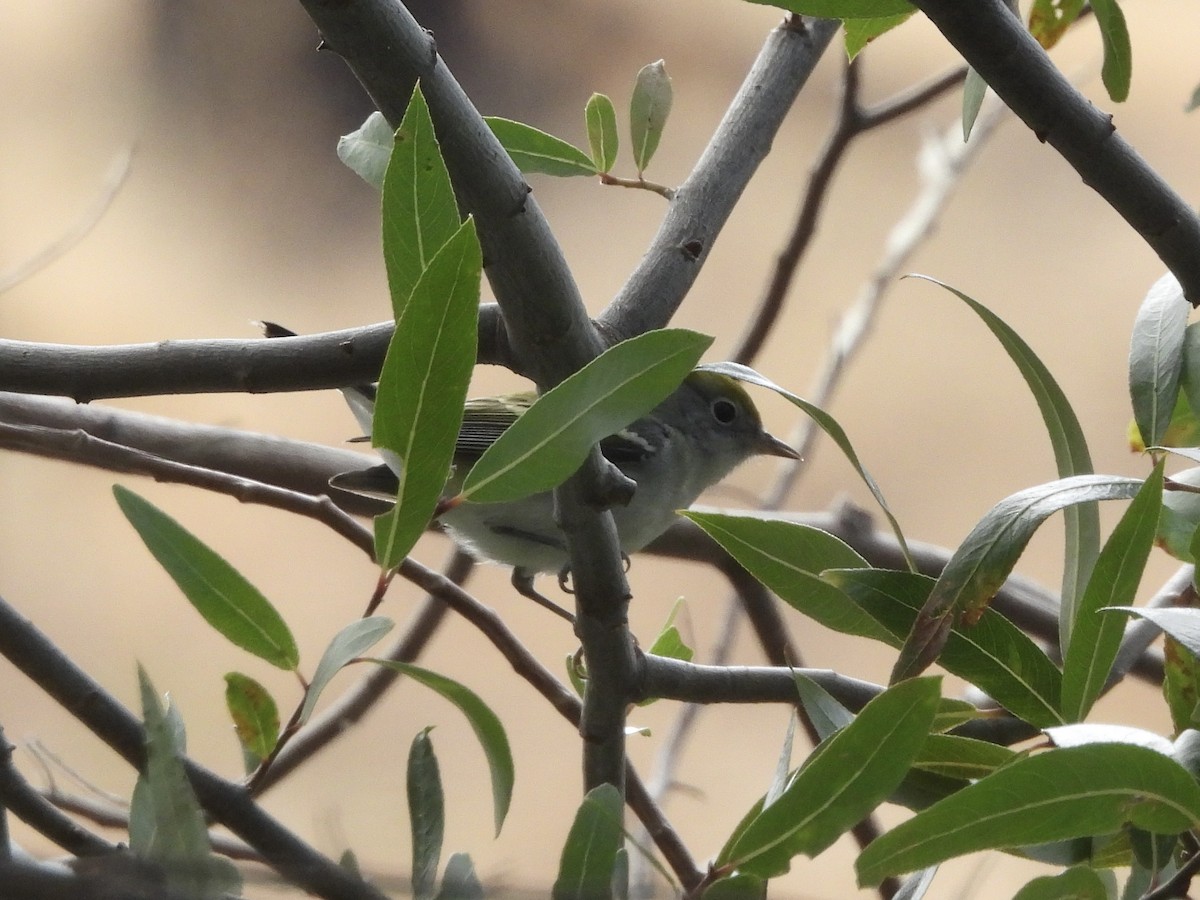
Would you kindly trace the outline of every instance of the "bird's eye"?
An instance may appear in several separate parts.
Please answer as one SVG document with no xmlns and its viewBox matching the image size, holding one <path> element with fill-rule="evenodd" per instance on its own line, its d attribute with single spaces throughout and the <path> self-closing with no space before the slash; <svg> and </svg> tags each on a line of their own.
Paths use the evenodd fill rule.
<svg viewBox="0 0 1200 900">
<path fill-rule="evenodd" d="M 733 402 L 725 398 L 716 398 L 711 403 L 710 407 L 712 415 L 717 422 L 724 425 L 728 425 L 734 422 L 738 415 L 739 411 L 737 405 Z"/>
</svg>

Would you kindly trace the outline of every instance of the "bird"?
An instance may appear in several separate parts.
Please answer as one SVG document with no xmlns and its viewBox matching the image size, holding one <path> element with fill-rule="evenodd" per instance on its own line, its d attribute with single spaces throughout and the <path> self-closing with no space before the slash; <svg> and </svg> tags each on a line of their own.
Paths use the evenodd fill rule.
<svg viewBox="0 0 1200 900">
<path fill-rule="evenodd" d="M 637 485 L 629 504 L 611 509 L 622 553 L 627 555 L 644 548 L 676 521 L 677 511 L 688 507 L 705 491 L 751 457 L 759 454 L 798 460 L 796 449 L 766 431 L 753 400 L 739 381 L 719 372 L 697 369 L 688 374 L 678 388 L 648 414 L 598 442 L 602 455 Z M 454 541 L 477 559 L 512 566 L 512 582 L 519 592 L 571 620 L 571 615 L 533 589 L 533 577 L 539 573 L 558 572 L 560 585 L 565 587 L 569 556 L 564 533 L 555 524 L 552 493 L 547 491 L 510 502 L 443 504 L 438 520 Z M 471 467 L 534 401 L 537 395 L 532 392 L 468 399 L 454 450 L 453 467 L 443 496 L 454 497 Z M 334 476 L 329 482 L 334 488 L 393 500 L 398 487 L 397 475 L 387 463 Z M 361 386 L 342 390 L 361 425 L 369 426 L 374 405 L 373 386 Z"/>
</svg>

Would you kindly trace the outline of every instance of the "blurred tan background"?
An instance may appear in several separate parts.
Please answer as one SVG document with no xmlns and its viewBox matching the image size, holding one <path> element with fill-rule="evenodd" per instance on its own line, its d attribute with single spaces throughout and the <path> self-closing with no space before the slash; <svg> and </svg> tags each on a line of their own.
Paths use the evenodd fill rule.
<svg viewBox="0 0 1200 900">
<path fill-rule="evenodd" d="M 365 98 L 335 55 L 314 53 L 317 35 L 297 4 L 111 0 L 61 5 L 8 0 L 0 19 L 0 272 L 20 264 L 75 223 L 98 193 L 113 160 L 133 146 L 132 171 L 103 220 L 65 257 L 0 297 L 0 334 L 11 339 L 91 344 L 255 335 L 254 319 L 272 319 L 309 333 L 383 320 L 389 311 L 378 247 L 377 196 L 336 160 L 334 143 L 370 112 Z M 911 269 L 951 283 L 992 307 L 1033 345 L 1076 405 L 1100 472 L 1142 474 L 1145 465 L 1126 451 L 1125 357 L 1132 315 L 1163 265 L 1050 149 L 1009 120 L 986 149 Z M 402 773 L 411 736 L 430 723 L 449 797 L 446 850 L 468 849 L 487 884 L 539 890 L 550 882 L 579 792 L 579 755 L 574 734 L 471 628 L 450 620 L 422 662 L 473 687 L 501 714 L 514 744 L 518 782 L 510 820 L 494 841 L 484 761 L 463 718 L 427 691 L 405 684 L 363 725 L 266 797 L 266 807 L 335 856 L 349 845 L 370 870 L 406 873 L 409 862 Z M 111 475 L 0 452 L 0 591 L 127 704 L 136 701 L 135 661 L 180 705 L 196 758 L 234 778 L 241 759 L 223 709 L 223 672 L 238 668 L 266 682 L 285 707 L 298 695 L 294 682 L 212 635 L 126 525 L 110 496 Z M 911 280 L 891 291 L 875 332 L 832 405 L 911 537 L 951 546 L 1003 495 L 1054 477 L 1053 460 L 1035 406 L 1016 370 L 984 327 L 950 295 Z M 664 57 L 675 84 L 675 109 L 650 176 L 671 185 L 686 177 L 778 13 L 725 0 L 562 3 L 530 0 L 430 3 L 416 14 L 434 30 L 447 61 L 484 112 L 518 118 L 583 144 L 582 107 L 592 91 L 608 92 L 623 111 L 638 67 Z M 880 254 L 883 237 L 914 196 L 914 156 L 924 134 L 955 121 L 958 93 L 859 142 L 840 171 L 813 250 L 758 368 L 793 390 L 807 392 L 835 322 Z M 360 554 L 317 525 L 191 490 L 123 478 L 235 562 L 277 605 L 297 632 L 309 673 L 329 637 L 363 607 L 377 573 Z M 729 353 L 789 230 L 809 166 L 828 129 L 840 51 L 830 50 L 731 221 L 676 323 L 717 335 L 712 360 Z M 1118 128 L 1187 199 L 1200 197 L 1200 115 L 1182 112 L 1200 77 L 1194 54 L 1200 11 L 1186 0 L 1126 4 L 1135 55 L 1131 100 L 1114 110 Z M 771 779 L 788 712 L 769 708 L 715 708 L 704 715 L 678 776 L 691 790 L 672 796 L 667 811 L 699 858 L 707 858 Z M 658 196 L 538 177 L 532 181 L 593 311 L 601 310 L 637 261 L 664 211 Z M 339 398 L 331 392 L 289 396 L 153 398 L 113 405 L 338 445 L 356 430 Z M 0 722 L 11 742 L 39 738 L 98 786 L 127 796 L 133 773 L 7 665 L 0 663 Z M 682 627 L 702 656 L 715 638 L 727 590 L 703 569 L 640 558 L 633 563 L 634 630 L 648 644 L 678 596 L 688 600 Z M 865 94 L 878 100 L 953 63 L 954 57 L 931 26 L 915 21 L 866 53 Z M 471 583 L 554 670 L 577 645 L 563 623 L 510 594 L 506 573 L 490 568 Z M 892 659 L 871 645 L 827 633 L 790 615 L 806 663 L 881 681 Z M 996 857 L 945 866 L 930 897 L 1007 897 L 1039 867 Z M 852 897 L 854 847 L 844 840 L 815 862 L 799 860 L 773 896 Z M 840 496 L 869 500 L 835 450 L 819 446 L 790 507 L 824 509 Z M 1099 37 L 1085 24 L 1055 54 L 1102 108 L 1112 109 L 1099 84 Z M 1153 691 L 1128 686 L 1103 703 L 1094 718 L 1167 729 Z M 677 710 L 662 702 L 632 716 L 653 734 L 631 739 L 633 759 L 648 773 Z M 1061 536 L 1055 521 L 1036 540 L 1019 571 L 1055 586 Z M 708 501 L 735 506 L 772 481 L 773 463 L 750 463 Z M 397 582 L 381 611 L 403 622 L 419 597 Z M 787 435 L 795 421 L 784 401 L 761 401 L 771 429 Z M 479 370 L 478 393 L 515 384 L 504 372 Z M 431 536 L 417 556 L 437 566 L 448 548 Z M 739 640 L 736 662 L 762 661 L 750 639 Z M 1155 557 L 1146 594 L 1173 569 Z"/>
</svg>

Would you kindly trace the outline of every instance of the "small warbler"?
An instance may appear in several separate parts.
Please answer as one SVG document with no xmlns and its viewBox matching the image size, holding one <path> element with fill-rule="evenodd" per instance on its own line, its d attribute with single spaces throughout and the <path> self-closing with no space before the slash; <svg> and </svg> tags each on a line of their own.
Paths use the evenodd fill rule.
<svg viewBox="0 0 1200 900">
<path fill-rule="evenodd" d="M 688 507 L 700 494 L 754 454 L 798 459 L 797 451 L 764 430 L 759 413 L 741 383 L 720 373 L 698 370 L 690 373 L 679 388 L 646 416 L 599 442 L 602 454 L 638 485 L 630 503 L 611 509 L 623 553 L 643 549 L 673 523 L 677 510 Z M 517 501 L 494 503 L 464 502 L 441 514 L 440 521 L 456 542 L 477 558 L 513 566 L 513 584 L 523 594 L 569 618 L 571 616 L 531 589 L 534 574 L 559 571 L 562 585 L 569 560 L 564 536 L 554 522 L 552 494 L 546 491 Z M 448 497 L 456 492 L 475 460 L 534 402 L 534 393 L 467 400 L 454 455 L 454 471 L 446 487 Z M 337 488 L 384 498 L 395 497 L 398 479 L 386 464 L 337 476 L 329 482 Z M 351 388 L 344 392 L 362 427 L 369 429 L 375 400 L 365 388 Z"/>
</svg>

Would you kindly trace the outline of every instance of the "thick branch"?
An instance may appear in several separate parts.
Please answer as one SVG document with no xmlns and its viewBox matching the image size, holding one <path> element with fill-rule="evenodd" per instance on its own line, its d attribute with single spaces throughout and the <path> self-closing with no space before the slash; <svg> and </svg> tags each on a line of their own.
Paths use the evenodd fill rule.
<svg viewBox="0 0 1200 900">
<path fill-rule="evenodd" d="M 771 33 L 694 171 L 675 193 L 671 207 L 649 249 L 619 294 L 597 320 L 610 340 L 617 340 L 666 326 L 694 282 L 719 233 L 761 161 L 765 158 L 781 123 L 840 25 L 838 21 L 803 19 L 794 16 Z"/>
<path fill-rule="evenodd" d="M 111 695 L 72 662 L 25 618 L 0 598 L 0 653 L 130 764 L 139 769 L 144 763 L 145 734 L 139 721 Z M 383 900 L 385 896 L 339 865 L 321 855 L 254 803 L 242 787 L 224 780 L 203 767 L 185 759 L 185 768 L 199 801 L 212 816 L 261 853 L 266 861 L 290 881 L 317 895 L 330 898 L 368 898 Z"/>
<path fill-rule="evenodd" d="M 248 392 L 257 393 L 327 389 L 377 380 L 395 324 L 388 322 L 319 334 L 273 339 L 170 340 L 144 344 L 92 346 L 0 340 L 0 391 L 66 396 L 81 402 L 107 398 L 194 393 Z M 497 305 L 485 303 L 480 309 L 477 358 L 480 363 L 503 365 L 519 373 L 524 372 L 510 349 Z"/>
<path fill-rule="evenodd" d="M 1003 0 L 977 0 L 968 4 L 957 0 L 913 0 L 980 75 L 1041 140 L 1050 144 L 1142 237 L 1177 278 L 1189 302 L 1200 305 L 1200 218 L 1116 131 L 1110 115 L 1098 110 L 1069 83 Z"/>
<path fill-rule="evenodd" d="M 602 348 L 560 249 L 526 182 L 438 55 L 433 37 L 395 0 L 302 0 L 302 4 L 317 26 L 327 47 L 342 56 L 390 123 L 399 125 L 418 77 L 434 121 L 444 157 L 463 209 L 475 217 L 484 254 L 485 270 L 503 314 L 516 355 L 542 388 L 550 387 L 589 362 Z"/>
</svg>

